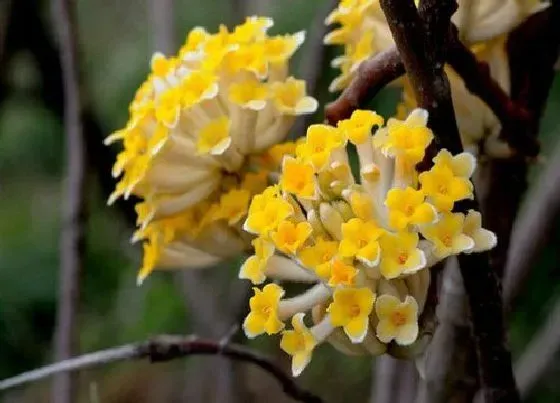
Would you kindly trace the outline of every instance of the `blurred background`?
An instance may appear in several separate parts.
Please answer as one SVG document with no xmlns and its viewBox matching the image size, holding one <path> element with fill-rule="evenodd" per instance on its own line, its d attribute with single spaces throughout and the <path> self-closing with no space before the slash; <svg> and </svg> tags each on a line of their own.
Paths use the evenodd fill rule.
<svg viewBox="0 0 560 403">
<path fill-rule="evenodd" d="M 130 245 L 132 211 L 127 203 L 108 208 L 105 202 L 113 184 L 109 172 L 116 150 L 103 147 L 102 138 L 126 124 L 129 101 L 148 72 L 150 56 L 158 47 L 158 16 L 149 0 L 77 0 L 80 64 L 83 80 L 84 108 L 89 163 L 87 177 L 88 215 L 81 303 L 79 311 L 81 353 L 145 339 L 158 333 L 191 333 L 219 339 L 246 313 L 247 288 L 235 280 L 241 259 L 223 264 L 218 270 L 181 274 L 156 272 L 139 288 L 134 281 L 141 260 L 140 245 Z M 36 0 L 0 0 L 0 380 L 52 361 L 59 264 L 59 244 L 65 159 L 64 149 L 62 80 L 49 2 Z M 80 402 L 179 402 L 290 401 L 268 374 L 248 366 L 210 357 L 194 357 L 167 364 L 125 363 L 80 373 Z M 166 18 L 173 18 L 173 53 L 193 27 L 201 25 L 214 33 L 220 23 L 231 25 L 241 22 L 245 15 L 267 15 L 274 18 L 273 33 L 289 33 L 320 28 L 328 2 L 321 0 L 174 0 L 174 10 Z M 560 227 L 556 226 L 513 308 L 508 328 L 515 360 L 521 355 L 560 297 Z M 316 352 L 312 363 L 297 382 L 332 402 L 368 401 L 372 382 L 372 360 L 368 357 L 347 357 L 326 344 Z M 535 184 L 560 135 L 560 79 L 555 80 L 540 131 L 544 159 L 530 170 L 530 184 Z M 548 371 L 527 401 L 542 403 L 560 401 L 560 364 Z M 0 396 L 2 402 L 49 402 L 49 380 Z M 325 90 L 337 72 L 328 65 L 339 49 L 328 48 L 322 62 L 314 95 L 323 105 L 334 97 Z M 400 94 L 388 88 L 373 101 L 372 107 L 385 116 L 393 114 Z M 276 345 L 268 339 L 251 341 L 235 339 L 277 358 L 287 370 L 290 364 Z M 299 77 L 311 68 L 309 56 L 313 51 L 305 46 L 295 55 L 293 69 Z M 314 119 L 321 120 L 321 108 Z"/>
</svg>

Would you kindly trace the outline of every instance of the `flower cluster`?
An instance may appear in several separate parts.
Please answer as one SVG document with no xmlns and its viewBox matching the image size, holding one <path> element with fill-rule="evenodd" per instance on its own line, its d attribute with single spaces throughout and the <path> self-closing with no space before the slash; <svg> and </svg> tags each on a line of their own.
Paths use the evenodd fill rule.
<svg viewBox="0 0 560 403">
<path fill-rule="evenodd" d="M 478 59 L 487 62 L 492 76 L 506 92 L 509 92 L 509 64 L 505 48 L 506 35 L 513 28 L 530 15 L 547 6 L 547 3 L 534 0 L 458 0 L 458 8 L 452 19 L 459 31 L 460 38 L 476 55 Z M 361 63 L 370 57 L 393 46 L 394 42 L 385 17 L 379 5 L 379 0 L 341 0 L 339 5 L 326 19 L 325 24 L 337 24 L 337 28 L 328 34 L 324 39 L 325 44 L 344 46 L 344 54 L 332 61 L 332 66 L 341 69 L 341 74 L 331 83 L 330 91 L 338 91 L 344 89 L 355 75 Z M 456 116 L 464 147 L 474 152 L 478 150 L 477 146 L 483 139 L 486 143 L 484 149 L 487 154 L 494 157 L 508 156 L 511 152 L 505 143 L 501 142 L 498 138 L 500 123 L 485 103 L 468 91 L 462 79 L 447 65 L 446 72 L 450 81 Z M 417 107 L 409 81 L 405 78 L 396 82 L 404 87 L 403 101 L 399 108 L 399 115 L 402 119 L 407 113 Z"/>
<path fill-rule="evenodd" d="M 455 156 L 442 149 L 433 160 L 433 168 L 419 175 L 414 166 L 422 160 L 434 136 L 427 126 L 427 112 L 416 108 L 405 120 L 389 119 L 386 125 L 383 118 L 372 111 L 358 110 L 334 127 L 320 124 L 310 126 L 304 139 L 297 146 L 293 154 L 284 156 L 278 183 L 268 187 L 251 200 L 244 229 L 257 236 L 253 241 L 255 254 L 247 259 L 240 269 L 239 277 L 258 285 L 270 280 L 301 282 L 311 284 L 302 294 L 286 298 L 284 289 L 274 281 L 254 290 L 254 295 L 250 300 L 250 312 L 244 322 L 245 333 L 250 339 L 264 333 L 269 335 L 281 333 L 280 347 L 293 357 L 292 373 L 297 376 L 309 362 L 316 346 L 326 340 L 345 353 L 380 354 L 391 351 L 394 346 L 413 346 L 419 336 L 419 315 L 423 312 L 430 280 L 429 268 L 447 256 L 487 250 L 496 245 L 496 235 L 481 227 L 480 214 L 474 210 L 465 214 L 454 211 L 455 202 L 474 197 L 470 178 L 477 163 L 473 155 L 465 152 Z M 349 141 L 356 147 L 359 160 L 359 182 L 352 174 L 346 147 Z M 312 324 L 304 320 L 306 312 L 311 312 Z M 285 322 L 290 319 L 292 328 L 286 330 Z"/>
<path fill-rule="evenodd" d="M 159 53 L 154 54 L 151 61 L 151 73 L 138 90 L 130 106 L 130 117 L 125 127 L 106 138 L 107 145 L 120 139 L 124 147 L 113 166 L 113 176 L 120 178 L 109 204 L 119 198 L 134 195 L 142 199 L 136 206 L 138 228 L 132 240 L 144 242 L 144 262 L 138 278 L 141 282 L 154 268 L 197 267 L 210 265 L 225 257 L 235 255 L 249 248 L 250 237 L 240 229 L 251 198 L 266 187 L 269 172 L 278 168 L 283 155 L 294 150 L 294 143 L 283 143 L 297 115 L 313 113 L 317 108 L 317 101 L 306 94 L 305 82 L 289 76 L 288 61 L 304 40 L 304 31 L 291 35 L 267 36 L 267 30 L 274 24 L 270 18 L 251 17 L 231 31 L 222 25 L 218 33 L 212 34 L 199 27 L 192 30 L 177 55 L 167 57 Z"/>
</svg>

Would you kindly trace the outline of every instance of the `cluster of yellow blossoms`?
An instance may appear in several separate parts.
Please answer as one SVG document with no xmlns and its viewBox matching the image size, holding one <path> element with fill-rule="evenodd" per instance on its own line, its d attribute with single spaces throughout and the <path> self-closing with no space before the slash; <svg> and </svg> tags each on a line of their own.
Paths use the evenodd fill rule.
<svg viewBox="0 0 560 403">
<path fill-rule="evenodd" d="M 452 211 L 456 202 L 474 197 L 470 179 L 476 164 L 475 156 L 466 152 L 454 156 L 442 149 L 433 160 L 434 165 L 429 171 L 418 174 L 414 166 L 424 158 L 426 148 L 434 137 L 427 125 L 426 110 L 414 109 L 405 120 L 391 119 L 384 126 L 384 119 L 372 111 L 358 110 L 335 127 L 319 124 L 308 127 L 306 138 L 299 142 L 293 154 L 284 156 L 278 182 L 252 198 L 243 229 L 257 236 L 252 242 L 256 253 L 241 266 L 239 277 L 258 285 L 269 279 L 274 281 L 261 288 L 255 287 L 250 303 L 250 312 L 244 322 L 245 334 L 251 338 L 264 334 L 281 334 L 280 347 L 292 356 L 293 375 L 298 376 L 308 363 L 316 346 L 326 340 L 347 354 L 393 354 L 395 350 L 414 346 L 419 334 L 419 315 L 423 312 L 430 280 L 429 268 L 447 256 L 488 250 L 496 245 L 496 236 L 482 227 L 480 213 L 473 211 L 464 214 Z M 311 286 L 302 294 L 286 298 L 284 290 L 276 281 L 307 282 Z M 348 141 L 356 147 L 359 159 L 359 182 L 354 181 L 346 149 Z M 304 321 L 306 312 L 311 312 L 312 325 Z M 285 321 L 291 318 L 292 329 L 285 330 Z"/>
<path fill-rule="evenodd" d="M 509 64 L 505 48 L 505 43 L 508 32 L 530 15 L 546 7 L 548 3 L 537 0 L 458 0 L 458 9 L 451 19 L 459 29 L 460 38 L 475 54 L 478 59 L 487 62 L 492 76 L 506 92 L 509 92 Z M 344 89 L 355 75 L 361 63 L 376 54 L 393 46 L 394 42 L 385 17 L 378 0 L 341 0 L 339 5 L 326 19 L 325 24 L 338 24 L 337 28 L 328 34 L 324 39 L 325 44 L 344 46 L 344 54 L 332 61 L 332 66 L 341 69 L 341 74 L 331 84 L 330 91 L 338 91 Z M 455 112 L 464 147 L 474 153 L 478 152 L 478 144 L 483 140 L 485 153 L 492 157 L 501 157 L 510 155 L 510 148 L 498 139 L 501 124 L 485 103 L 468 91 L 462 79 L 447 65 L 446 72 L 450 81 Z M 417 107 L 409 81 L 405 78 L 394 83 L 404 87 L 402 103 L 399 108 L 399 115 L 402 119 L 410 111 Z"/>
<path fill-rule="evenodd" d="M 306 83 L 288 75 L 288 61 L 304 40 L 304 31 L 291 35 L 267 36 L 267 30 L 274 24 L 270 18 L 251 17 L 231 31 L 222 25 L 218 33 L 210 34 L 200 27 L 192 30 L 177 55 L 167 57 L 159 53 L 154 54 L 151 61 L 151 73 L 138 90 L 130 108 L 130 117 L 125 127 L 106 138 L 106 145 L 121 140 L 125 149 L 119 154 L 113 169 L 113 177 L 121 177 L 108 203 L 134 195 L 142 199 L 136 206 L 139 228 L 134 235 L 133 241 L 144 240 L 144 262 L 138 278 L 140 283 L 154 268 L 208 266 L 225 257 L 236 255 L 250 248 L 250 238 L 241 228 L 251 197 L 266 188 L 269 171 L 277 169 L 285 152 L 294 151 L 294 143 L 282 144 L 297 115 L 313 113 L 317 108 L 317 100 L 306 95 Z"/>
</svg>

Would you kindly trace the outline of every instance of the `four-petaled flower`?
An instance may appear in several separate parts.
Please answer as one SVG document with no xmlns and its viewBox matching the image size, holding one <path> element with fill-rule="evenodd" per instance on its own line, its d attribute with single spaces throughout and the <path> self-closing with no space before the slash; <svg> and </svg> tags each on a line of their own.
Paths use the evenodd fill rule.
<svg viewBox="0 0 560 403">
<path fill-rule="evenodd" d="M 302 222 L 295 224 L 292 222 L 287 220 L 279 223 L 276 231 L 272 233 L 271 237 L 278 249 L 283 252 L 295 255 L 297 252 L 303 245 L 312 232 L 312 226 L 307 222 Z"/>
<path fill-rule="evenodd" d="M 379 320 L 376 331 L 378 339 L 386 344 L 393 340 L 400 345 L 410 345 L 416 341 L 418 334 L 418 305 L 415 299 L 408 295 L 403 303 L 396 297 L 392 295 L 386 294 L 378 297 L 376 301 L 375 310 Z"/>
<path fill-rule="evenodd" d="M 337 241 L 328 241 L 321 237 L 316 240 L 314 245 L 303 249 L 299 252 L 299 257 L 304 266 L 314 270 L 318 277 L 324 280 L 328 280 L 331 275 L 331 261 L 337 252 L 339 244 Z"/>
<path fill-rule="evenodd" d="M 463 225 L 465 217 L 462 213 L 442 213 L 440 220 L 434 224 L 423 227 L 421 231 L 422 235 L 429 241 L 433 243 L 433 253 L 438 259 L 442 259 L 451 255 L 470 251 L 474 246 L 474 240 L 463 233 Z"/>
<path fill-rule="evenodd" d="M 359 343 L 363 341 L 367 334 L 369 325 L 369 316 L 372 311 L 376 296 L 368 287 L 362 288 L 339 288 L 334 291 L 333 297 L 333 301 L 326 310 L 330 313 L 331 324 L 336 327 L 341 325 L 349 338 L 353 343 Z"/>
<path fill-rule="evenodd" d="M 274 254 L 274 245 L 263 238 L 257 237 L 251 243 L 255 251 L 255 255 L 250 256 L 243 264 L 240 269 L 239 276 L 240 279 L 249 279 L 254 284 L 260 284 L 265 281 L 266 277 L 265 272 L 266 265 L 269 259 Z"/>
<path fill-rule="evenodd" d="M 314 336 L 304 323 L 304 313 L 298 313 L 293 316 L 291 321 L 293 329 L 283 331 L 280 346 L 286 353 L 292 356 L 292 375 L 298 377 L 310 361 L 312 353 L 317 343 Z"/>
<path fill-rule="evenodd" d="M 404 274 L 412 274 L 426 266 L 426 258 L 423 251 L 417 248 L 419 238 L 417 233 L 400 232 L 395 234 L 387 233 L 380 238 L 380 244 L 382 252 L 380 267 L 380 271 L 383 276 L 388 279 L 396 278 Z"/>
<path fill-rule="evenodd" d="M 429 171 L 421 173 L 418 178 L 422 189 L 428 198 L 439 211 L 452 211 L 455 202 L 466 199 L 473 199 L 473 186 L 469 178 L 474 169 L 474 164 L 472 160 L 472 155 L 465 153 L 460 154 L 452 159 L 446 150 L 442 150 L 434 159 L 434 165 Z"/>
<path fill-rule="evenodd" d="M 278 307 L 280 300 L 284 294 L 284 290 L 278 285 L 272 283 L 267 285 L 261 290 L 257 288 L 253 288 L 255 295 L 249 299 L 250 312 L 243 323 L 243 327 L 247 337 L 252 338 L 264 333 L 271 334 L 275 334 L 279 332 L 284 328 L 284 323 L 278 318 Z"/>
<path fill-rule="evenodd" d="M 388 191 L 385 203 L 388 209 L 389 219 L 389 225 L 396 230 L 405 230 L 410 225 L 419 225 L 433 223 L 437 220 L 437 211 L 433 206 L 425 201 L 425 193 L 421 190 L 415 190 L 409 186 L 404 189 L 395 188 Z"/>
<path fill-rule="evenodd" d="M 365 264 L 372 267 L 378 264 L 380 256 L 380 250 L 378 240 L 380 236 L 384 233 L 384 230 L 377 225 L 374 221 L 364 221 L 358 218 L 353 218 L 342 225 L 342 239 L 339 248 L 339 254 L 343 257 L 355 257 Z"/>
<path fill-rule="evenodd" d="M 353 144 L 357 145 L 365 143 L 370 137 L 373 126 L 381 126 L 384 122 L 383 118 L 373 111 L 365 110 L 355 110 L 349 119 L 339 121 L 337 126 Z"/>
</svg>

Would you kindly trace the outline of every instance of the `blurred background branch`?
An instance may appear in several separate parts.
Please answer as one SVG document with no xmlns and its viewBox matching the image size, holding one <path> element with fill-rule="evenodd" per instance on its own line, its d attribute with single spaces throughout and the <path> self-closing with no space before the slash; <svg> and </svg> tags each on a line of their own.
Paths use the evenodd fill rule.
<svg viewBox="0 0 560 403">
<path fill-rule="evenodd" d="M 70 358 L 79 351 L 79 318 L 82 272 L 84 263 L 85 231 L 87 212 L 85 191 L 87 186 L 86 161 L 87 155 L 81 116 L 80 71 L 77 46 L 78 40 L 75 18 L 74 2 L 70 0 L 54 0 L 52 9 L 54 25 L 58 34 L 64 93 L 64 125 L 66 136 L 66 152 L 65 205 L 62 226 L 60 257 L 59 294 L 55 338 L 55 360 L 60 361 Z M 52 397 L 53 402 L 68 403 L 75 401 L 76 383 L 69 374 L 61 374 L 54 378 Z"/>
<path fill-rule="evenodd" d="M 281 385 L 285 393 L 296 401 L 307 403 L 322 403 L 321 399 L 313 394 L 300 388 L 292 377 L 286 374 L 271 360 L 254 352 L 242 346 L 203 339 L 193 336 L 180 336 L 160 335 L 146 342 L 131 344 L 93 353 L 70 359 L 11 378 L 0 382 L 0 391 L 15 387 L 47 377 L 107 364 L 125 360 L 135 360 L 148 359 L 153 363 L 163 362 L 194 355 L 218 355 L 232 360 L 252 363 L 275 378 Z"/>
</svg>

